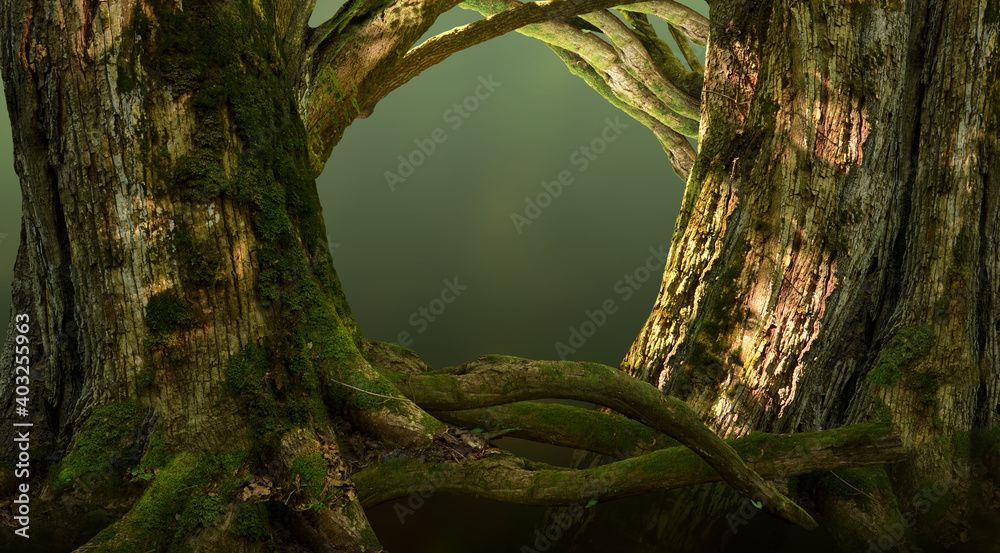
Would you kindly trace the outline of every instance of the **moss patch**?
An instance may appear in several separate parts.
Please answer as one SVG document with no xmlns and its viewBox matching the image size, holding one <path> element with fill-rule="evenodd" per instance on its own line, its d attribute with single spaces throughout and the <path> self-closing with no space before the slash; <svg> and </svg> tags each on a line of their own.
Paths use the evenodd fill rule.
<svg viewBox="0 0 1000 553">
<path fill-rule="evenodd" d="M 144 321 L 148 331 L 147 340 L 147 346 L 153 350 L 159 350 L 176 345 L 176 333 L 189 327 L 197 321 L 197 311 L 193 304 L 187 300 L 178 289 L 169 289 L 153 295 L 146 306 Z"/>
<path fill-rule="evenodd" d="M 129 450 L 135 446 L 134 432 L 141 422 L 143 410 L 137 401 L 116 403 L 97 408 L 82 426 L 69 453 L 53 472 L 55 476 L 54 483 L 56 489 L 64 489 L 81 477 L 92 473 L 123 468 L 128 458 L 137 452 Z"/>
<path fill-rule="evenodd" d="M 315 498 L 319 498 L 323 490 L 326 479 L 328 465 L 326 460 L 319 454 L 300 457 L 295 459 L 291 471 L 294 479 L 298 478 L 301 489 L 310 495 Z"/>
<path fill-rule="evenodd" d="M 217 524 L 220 516 L 237 489 L 248 476 L 249 457 L 243 451 L 214 455 L 183 452 L 174 456 L 155 478 L 129 513 L 97 536 L 91 543 L 98 552 L 140 552 L 163 549 L 163 544 L 168 544 L 167 550 L 183 549 L 184 537 L 197 527 Z"/>
<path fill-rule="evenodd" d="M 182 274 L 187 282 L 197 287 L 211 286 L 223 278 L 220 272 L 221 256 L 215 244 L 206 240 L 196 240 L 185 225 L 178 225 L 172 236 Z"/>
<path fill-rule="evenodd" d="M 269 535 L 269 519 L 267 507 L 264 503 L 256 502 L 242 504 L 229 531 L 235 535 L 247 538 L 253 541 L 261 541 Z"/>
<path fill-rule="evenodd" d="M 895 386 L 902 378 L 904 369 L 925 355 L 930 349 L 933 338 L 933 330 L 927 325 L 906 327 L 900 330 L 889 342 L 882 352 L 874 367 L 865 377 L 868 382 L 885 387 Z"/>
<path fill-rule="evenodd" d="M 890 407 L 880 398 L 876 398 L 868 414 L 868 420 L 871 422 L 887 424 L 891 424 L 893 419 L 893 415 Z"/>
</svg>

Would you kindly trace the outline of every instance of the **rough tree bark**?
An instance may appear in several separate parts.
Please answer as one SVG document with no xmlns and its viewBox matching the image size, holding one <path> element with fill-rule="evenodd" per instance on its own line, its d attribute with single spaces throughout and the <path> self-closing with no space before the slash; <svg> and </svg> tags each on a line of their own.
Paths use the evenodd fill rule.
<svg viewBox="0 0 1000 553">
<path fill-rule="evenodd" d="M 970 467 L 970 435 L 1000 422 L 1000 257 L 998 253 L 1000 148 L 999 4 L 988 0 L 880 2 L 712 1 L 712 25 L 705 71 L 699 155 L 690 176 L 658 299 L 648 320 L 622 364 L 623 370 L 687 401 L 720 436 L 737 437 L 753 430 L 801 433 L 874 419 L 892 421 L 916 457 L 893 475 L 898 497 L 908 497 L 927 483 L 943 479 L 951 488 Z M 952 539 L 941 527 L 924 524 L 924 529 Z"/>
<path fill-rule="evenodd" d="M 654 131 L 679 174 L 690 172 L 695 155 L 683 134 L 696 134 L 701 66 L 672 64 L 645 21 L 644 11 L 664 16 L 695 41 L 707 36 L 707 22 L 672 2 L 643 2 L 630 17 L 638 35 L 605 10 L 614 0 L 558 0 L 526 8 L 515 2 L 469 4 L 493 17 L 440 39 L 431 50 L 410 47 L 454 1 L 353 1 L 317 29 L 308 26 L 311 0 L 209 2 L 10 0 L 0 8 L 0 57 L 24 203 L 10 327 L 0 365 L 24 367 L 31 393 L 21 395 L 11 379 L 0 380 L 0 406 L 5 422 L 31 423 L 31 494 L 36 533 L 58 527 L 46 550 L 115 551 L 222 550 L 379 551 L 357 492 L 390 496 L 412 485 L 404 477 L 395 488 L 356 488 L 350 477 L 384 450 L 402 448 L 415 459 L 466 459 L 446 467 L 459 494 L 480 476 L 489 444 L 470 439 L 459 449 L 447 427 L 418 406 L 450 411 L 538 397 L 572 397 L 584 388 L 596 399 L 600 385 L 614 391 L 608 406 L 646 425 L 643 457 L 609 471 L 620 476 L 633 467 L 663 467 L 663 459 L 691 460 L 689 451 L 656 452 L 669 435 L 699 455 L 719 476 L 700 465 L 680 474 L 680 484 L 723 478 L 737 490 L 760 499 L 765 509 L 806 527 L 816 526 L 812 518 L 746 465 L 749 460 L 771 477 L 830 467 L 890 462 L 900 458 L 897 444 L 883 426 L 815 436 L 831 445 L 767 458 L 719 440 L 684 404 L 608 367 L 489 359 L 468 365 L 465 373 L 399 374 L 398 367 L 421 367 L 410 355 L 362 339 L 332 266 L 314 180 L 347 126 L 425 63 L 520 26 L 550 43 L 574 73 Z M 515 473 L 528 462 L 508 456 L 512 485 L 504 500 L 526 502 L 536 483 Z M 490 390 L 478 370 L 495 371 L 521 392 Z M 4 466 L 0 486 L 7 495 L 21 478 Z M 6 439 L 0 446 L 5 461 L 18 460 L 17 443 Z M 634 422 L 598 417 L 609 428 L 634 429 Z M 578 447 L 597 451 L 606 446 L 578 435 Z M 513 407 L 513 415 L 531 428 L 532 416 Z M 591 27 L 605 32 L 610 44 L 583 32 Z M 575 489 L 567 479 L 558 490 L 564 499 Z M 15 397 L 26 397 L 27 413 L 20 412 Z M 393 383 L 407 382 L 410 400 Z"/>
</svg>

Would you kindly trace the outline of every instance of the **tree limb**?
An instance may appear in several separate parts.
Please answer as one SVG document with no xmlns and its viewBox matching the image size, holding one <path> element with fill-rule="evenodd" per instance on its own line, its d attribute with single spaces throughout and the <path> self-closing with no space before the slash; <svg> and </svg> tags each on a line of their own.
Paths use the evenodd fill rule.
<svg viewBox="0 0 1000 553">
<path fill-rule="evenodd" d="M 550 44 L 549 46 L 562 60 L 573 74 L 577 75 L 608 101 L 653 131 L 668 157 L 675 173 L 686 183 L 697 154 L 686 138 L 651 115 L 634 107 L 629 103 L 621 99 L 591 64 L 575 53 Z"/>
<path fill-rule="evenodd" d="M 700 100 L 690 96 L 675 83 L 668 79 L 660 67 L 654 63 L 646 49 L 631 30 L 618 18 L 606 10 L 601 10 L 596 12 L 582 15 L 583 19 L 601 29 L 615 47 L 618 54 L 631 74 L 651 91 L 670 109 L 683 117 L 697 121 L 700 115 Z"/>
<path fill-rule="evenodd" d="M 418 75 L 428 68 L 443 61 L 455 53 L 530 24 L 551 20 L 564 19 L 629 2 L 631 0 L 548 0 L 550 1 L 520 3 L 509 9 L 501 11 L 486 18 L 451 30 L 430 38 L 420 45 L 406 53 L 396 66 L 396 70 L 391 77 L 382 83 L 365 105 L 371 107 L 389 93 Z"/>
<path fill-rule="evenodd" d="M 673 25 L 669 25 L 669 29 L 671 34 L 682 53 L 685 59 L 688 63 L 692 71 L 702 76 L 704 75 L 704 68 L 688 42 L 686 35 Z"/>
<path fill-rule="evenodd" d="M 519 401 L 554 397 L 587 401 L 608 407 L 670 436 L 695 451 L 713 467 L 731 487 L 749 496 L 759 497 L 769 512 L 808 529 L 816 528 L 816 523 L 811 516 L 752 471 L 732 449 L 701 422 L 697 415 L 680 399 L 664 395 L 651 385 L 633 378 L 611 367 L 594 363 L 535 361 L 503 356 L 489 356 L 451 370 L 417 375 L 387 375 L 396 381 L 397 388 L 425 410 L 450 410 L 483 407 Z"/>
<path fill-rule="evenodd" d="M 654 15 L 666 21 L 684 33 L 691 42 L 703 47 L 707 46 L 710 30 L 711 21 L 691 8 L 682 4 L 668 0 L 658 0 L 654 1 L 636 3 L 628 5 L 628 10 Z"/>
<path fill-rule="evenodd" d="M 701 458 L 685 447 L 672 447 L 638 457 L 588 469 L 576 470 L 553 467 L 505 454 L 491 455 L 475 461 L 426 463 L 410 459 L 392 461 L 367 468 L 352 475 L 360 502 L 366 508 L 430 488 L 439 492 L 525 505 L 558 506 L 591 499 L 603 501 L 721 480 L 719 474 Z M 764 478 L 777 479 L 812 472 L 895 462 L 903 459 L 905 454 L 900 438 L 884 425 L 862 424 L 825 431 L 787 435 L 753 433 L 741 439 L 728 441 L 727 446 L 733 450 Z M 767 502 L 761 496 L 750 494 L 751 499 Z"/>
</svg>

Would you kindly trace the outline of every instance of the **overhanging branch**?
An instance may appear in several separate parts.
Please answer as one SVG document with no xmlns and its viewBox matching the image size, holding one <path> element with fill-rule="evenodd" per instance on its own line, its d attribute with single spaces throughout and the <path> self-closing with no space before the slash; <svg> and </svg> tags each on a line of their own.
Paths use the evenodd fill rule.
<svg viewBox="0 0 1000 553">
<path fill-rule="evenodd" d="M 654 15 L 666 21 L 684 33 L 691 42 L 703 47 L 707 46 L 711 21 L 691 8 L 682 4 L 667 0 L 652 1 L 630 4 L 627 10 Z"/>
<path fill-rule="evenodd" d="M 548 0 L 550 1 L 519 3 L 512 8 L 497 13 L 486 18 L 432 37 L 419 46 L 407 52 L 397 65 L 394 74 L 382 84 L 366 104 L 370 108 L 389 93 L 418 75 L 428 68 L 443 61 L 455 53 L 528 25 L 551 20 L 560 20 L 626 3 L 631 0 Z"/>
</svg>

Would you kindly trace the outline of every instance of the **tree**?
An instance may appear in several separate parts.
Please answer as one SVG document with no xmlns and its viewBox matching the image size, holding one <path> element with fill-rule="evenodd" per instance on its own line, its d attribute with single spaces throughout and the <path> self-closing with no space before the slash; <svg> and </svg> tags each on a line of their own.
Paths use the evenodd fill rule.
<svg viewBox="0 0 1000 553">
<path fill-rule="evenodd" d="M 836 2 L 823 4 L 714 2 L 711 17 L 728 25 L 712 35 L 702 99 L 701 151 L 690 178 L 660 293 L 651 316 L 623 362 L 623 370 L 686 399 L 720 436 L 737 437 L 749 431 L 802 432 L 875 419 L 891 421 L 915 456 L 892 471 L 897 497 L 909 498 L 929 482 L 946 481 L 950 490 L 962 486 L 982 458 L 971 454 L 988 428 L 996 428 L 1000 411 L 1000 360 L 997 355 L 997 253 L 995 237 L 1000 214 L 994 192 L 1000 153 L 997 131 L 997 5 L 991 2 L 857 4 Z M 899 519 L 899 512 L 886 514 L 843 500 L 828 509 L 862 519 Z M 935 527 L 938 537 L 949 542 L 962 530 Z"/>
<path fill-rule="evenodd" d="M 32 458 L 53 458 L 31 484 L 42 509 L 59 499 L 109 506 L 110 524 L 64 534 L 70 545 L 107 550 L 190 548 L 260 550 L 268 539 L 290 550 L 330 547 L 348 552 L 379 548 L 362 509 L 437 479 L 449 491 L 537 504 L 561 504 L 586 494 L 605 499 L 721 478 L 772 513 L 809 528 L 814 519 L 764 479 L 840 467 L 886 463 L 901 458 L 901 442 L 883 426 L 858 426 L 787 437 L 751 435 L 726 445 L 684 403 L 616 370 L 595 364 L 487 357 L 451 370 L 428 372 L 412 351 L 363 340 L 334 271 L 313 180 L 350 123 L 369 114 L 380 99 L 424 69 L 458 51 L 515 29 L 543 40 L 590 86 L 654 132 L 677 173 L 689 178 L 689 205 L 678 227 L 687 228 L 697 194 L 725 173 L 716 166 L 723 128 L 747 110 L 735 89 L 726 103 L 698 97 L 704 81 L 740 74 L 724 63 L 705 72 L 684 44 L 712 39 L 718 59 L 749 55 L 747 37 L 763 37 L 762 18 L 720 6 L 722 27 L 671 1 L 634 4 L 623 12 L 631 27 L 604 10 L 619 3 L 608 0 L 565 0 L 539 4 L 466 2 L 489 18 L 412 47 L 438 15 L 456 2 L 352 2 L 318 28 L 307 26 L 312 3 L 299 2 L 57 5 L 20 0 L 3 7 L 3 72 L 25 205 L 5 363 L 26 367 L 31 397 L 7 380 L 0 387 L 6 419 L 31 422 Z M 588 472 L 563 471 L 496 452 L 481 437 L 443 425 L 490 421 L 551 442 L 553 416 L 566 431 L 558 438 L 583 449 L 642 456 Z M 538 406 L 522 402 L 550 396 L 592 400 L 629 417 Z M 654 34 L 645 12 L 672 22 L 688 70 Z M 572 428 L 602 428 L 619 439 L 610 443 Z M 419 452 L 390 462 L 371 462 L 396 449 Z M 697 136 L 702 119 L 702 155 L 697 157 L 685 136 Z M 699 455 L 706 465 L 671 444 L 665 433 Z M 5 458 L 18 460 L 17 444 L 5 442 Z M 587 491 L 583 482 L 596 476 L 603 485 Z M 638 481 L 635 476 L 651 469 L 658 477 Z M 631 367 L 654 366 L 630 356 Z"/>
</svg>

